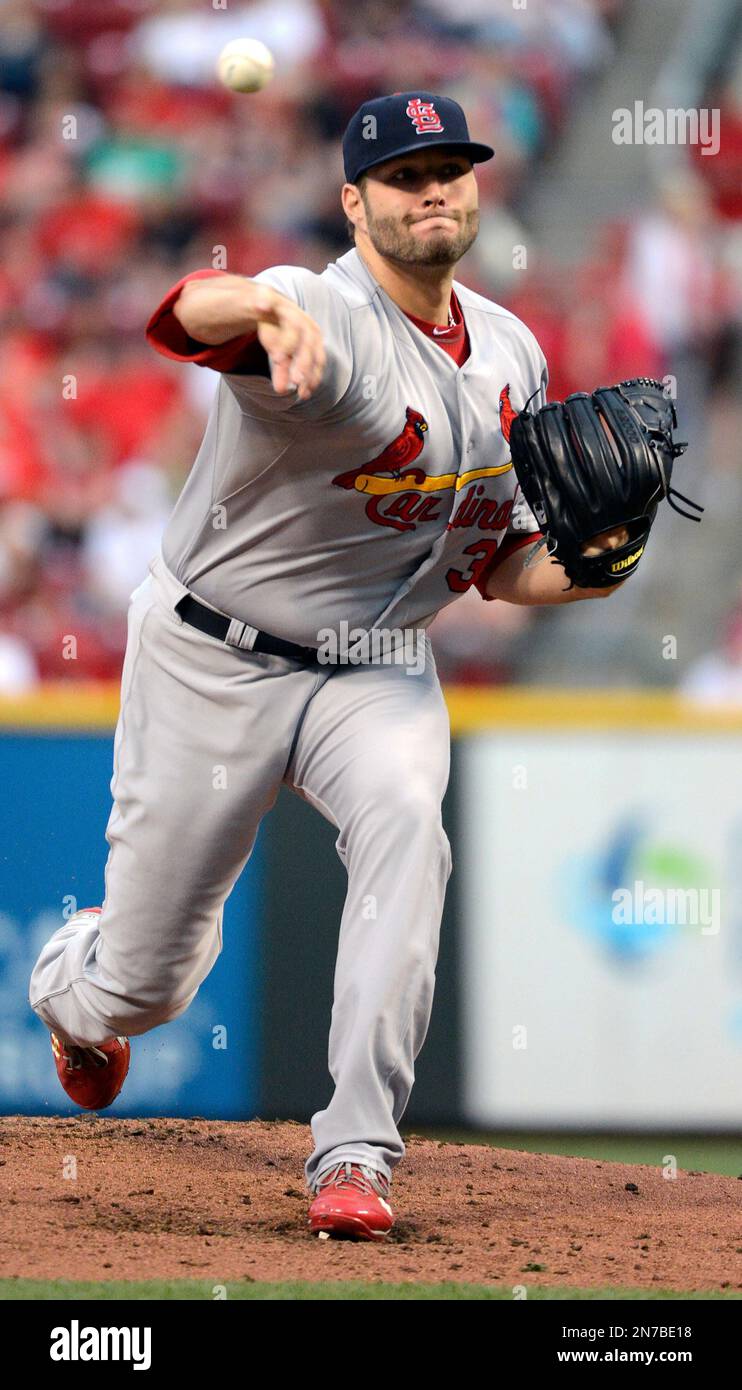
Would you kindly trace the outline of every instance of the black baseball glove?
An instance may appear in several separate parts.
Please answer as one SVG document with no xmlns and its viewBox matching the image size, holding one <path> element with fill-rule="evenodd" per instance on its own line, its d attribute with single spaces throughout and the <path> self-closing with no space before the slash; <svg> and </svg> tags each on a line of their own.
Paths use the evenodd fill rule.
<svg viewBox="0 0 742 1390">
<path fill-rule="evenodd" d="M 674 461 L 688 446 L 672 439 L 677 420 L 673 403 L 664 393 L 661 381 L 639 377 L 613 387 L 569 395 L 563 403 L 550 403 L 533 413 L 524 408 L 513 420 L 509 431 L 512 460 L 523 493 L 547 540 L 550 555 L 563 566 L 572 587 L 608 588 L 634 572 L 644 550 L 660 501 L 666 496 L 675 510 L 695 521 L 701 520 L 677 506 L 676 497 L 700 513 L 703 509 L 670 487 Z M 600 533 L 624 526 L 630 539 L 618 548 L 587 557 L 581 548 Z"/>
</svg>

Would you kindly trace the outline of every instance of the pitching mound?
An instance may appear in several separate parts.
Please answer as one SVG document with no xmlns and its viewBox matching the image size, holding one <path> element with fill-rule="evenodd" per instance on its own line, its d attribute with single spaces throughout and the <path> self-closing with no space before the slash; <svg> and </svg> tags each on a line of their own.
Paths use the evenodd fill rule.
<svg viewBox="0 0 742 1390">
<path fill-rule="evenodd" d="M 318 1239 L 307 1232 L 303 1164 L 312 1147 L 308 1126 L 282 1122 L 235 1123 L 161 1119 L 136 1121 L 87 1116 L 75 1119 L 10 1117 L 0 1120 L 0 1277 L 87 1280 L 171 1278 L 227 1280 L 347 1280 L 605 1286 L 701 1290 L 742 1288 L 742 1192 L 738 1180 L 714 1174 L 679 1172 L 676 1181 L 665 1180 L 660 1169 L 411 1138 L 391 1189 L 397 1224 L 383 1245 Z"/>
</svg>

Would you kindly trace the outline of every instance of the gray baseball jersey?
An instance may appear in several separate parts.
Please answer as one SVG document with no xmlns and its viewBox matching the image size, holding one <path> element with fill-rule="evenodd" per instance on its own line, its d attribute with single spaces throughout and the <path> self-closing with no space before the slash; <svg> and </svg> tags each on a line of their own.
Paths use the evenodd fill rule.
<svg viewBox="0 0 742 1390">
<path fill-rule="evenodd" d="M 452 857 L 440 814 L 449 771 L 449 725 L 429 637 L 423 632 L 424 662 L 413 680 L 401 664 L 307 664 L 254 651 L 243 634 L 258 628 L 310 647 L 330 628 L 424 628 L 438 610 L 475 584 L 483 590 L 488 569 L 538 527 L 518 495 L 507 444 L 511 418 L 529 397 L 544 402 L 546 363 L 531 333 L 508 312 L 456 283 L 454 301 L 468 335 L 469 357 L 457 362 L 433 337 L 449 338 L 445 328 L 425 330 L 393 304 L 353 249 L 319 275 L 297 267 L 275 267 L 257 276 L 296 300 L 321 326 L 329 360 L 320 388 L 306 401 L 276 395 L 255 346 L 239 339 L 212 350 L 191 342 L 171 312 L 177 285 L 150 321 L 150 339 L 169 355 L 221 367 L 221 378 L 203 443 L 148 576 L 132 596 L 116 740 L 102 912 L 74 915 L 45 943 L 32 974 L 29 1000 L 40 1017 L 68 1044 L 96 1044 L 118 1034 L 142 1034 L 184 1012 L 221 950 L 223 905 L 251 852 L 261 820 L 285 784 L 333 824 L 349 883 L 339 937 L 328 1059 L 334 1089 L 327 1105 L 311 1117 L 315 1148 L 304 1166 L 309 1186 L 339 1162 L 364 1163 L 389 1176 L 406 1151 L 399 1130 L 430 1019 L 442 908 Z M 184 623 L 177 606 L 188 591 L 237 620 L 224 642 Z"/>
<path fill-rule="evenodd" d="M 246 623 L 302 644 L 317 645 L 317 632 L 345 621 L 361 628 L 426 626 L 438 610 L 461 595 L 492 566 L 507 536 L 537 532 L 538 525 L 518 491 L 506 437 L 511 413 L 533 397 L 535 407 L 545 402 L 546 364 L 534 336 L 513 314 L 454 282 L 469 334 L 470 356 L 461 367 L 405 315 L 373 278 L 355 248 L 318 275 L 300 267 L 278 266 L 256 276 L 295 301 L 321 326 L 328 364 L 320 388 L 307 401 L 274 393 L 270 380 L 255 374 L 223 373 L 200 451 L 164 536 L 163 557 L 175 576 L 210 604 Z M 162 327 L 170 299 L 149 325 L 153 345 L 168 350 Z M 213 363 L 216 353 L 199 358 Z"/>
</svg>

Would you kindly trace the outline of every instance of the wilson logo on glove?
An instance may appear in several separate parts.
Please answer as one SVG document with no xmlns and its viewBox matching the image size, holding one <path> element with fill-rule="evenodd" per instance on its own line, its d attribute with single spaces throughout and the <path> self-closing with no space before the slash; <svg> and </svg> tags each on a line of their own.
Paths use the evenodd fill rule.
<svg viewBox="0 0 742 1390">
<path fill-rule="evenodd" d="M 611 572 L 617 573 L 627 569 L 636 563 L 643 553 L 644 547 L 642 546 L 632 554 L 623 559 L 611 564 Z"/>
</svg>

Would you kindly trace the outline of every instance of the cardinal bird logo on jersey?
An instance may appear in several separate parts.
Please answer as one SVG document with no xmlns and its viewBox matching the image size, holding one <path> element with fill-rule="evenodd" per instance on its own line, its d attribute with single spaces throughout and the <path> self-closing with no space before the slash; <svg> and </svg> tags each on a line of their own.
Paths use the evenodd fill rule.
<svg viewBox="0 0 742 1390">
<path fill-rule="evenodd" d="M 339 475 L 332 479 L 334 484 L 347 489 L 354 488 L 359 491 L 368 491 L 367 481 L 371 476 L 386 472 L 396 479 L 401 477 L 400 469 L 418 458 L 422 451 L 428 424 L 421 413 L 408 406 L 406 410 L 406 422 L 400 434 L 386 446 L 382 452 L 369 462 Z M 414 482 L 422 480 L 426 476 L 422 469 L 414 469 L 404 475 Z"/>
<path fill-rule="evenodd" d="M 509 383 L 501 390 L 499 398 L 499 410 L 501 429 L 505 441 L 509 444 L 510 438 L 511 426 L 518 413 L 513 408 L 510 401 L 510 386 Z"/>
<path fill-rule="evenodd" d="M 485 496 L 485 481 L 512 469 L 512 461 L 472 468 L 465 472 L 429 473 L 416 462 L 422 453 L 429 426 L 423 414 L 407 405 L 404 426 L 398 435 L 372 460 L 338 475 L 331 479 L 334 485 L 368 495 L 365 509 L 367 517 L 376 524 L 403 532 L 415 530 L 421 522 L 442 520 L 444 505 L 451 507 L 445 495 L 452 492 L 461 501 L 448 525 L 448 529 L 476 524 L 489 529 L 505 526 L 512 502 L 499 503 L 497 499 Z"/>
<path fill-rule="evenodd" d="M 402 531 L 414 529 L 417 520 L 424 519 L 417 513 L 415 522 L 402 516 L 400 508 L 405 496 L 409 500 L 410 491 L 430 486 L 429 478 L 424 469 L 412 466 L 423 450 L 428 423 L 420 412 L 407 405 L 405 413 L 405 423 L 400 433 L 372 460 L 333 478 L 333 484 L 343 488 L 373 494 L 366 505 L 366 513 L 374 522 Z M 380 503 L 390 493 L 397 494 L 388 513 L 382 514 L 379 510 Z M 425 499 L 429 503 L 437 504 L 437 499 Z"/>
</svg>

